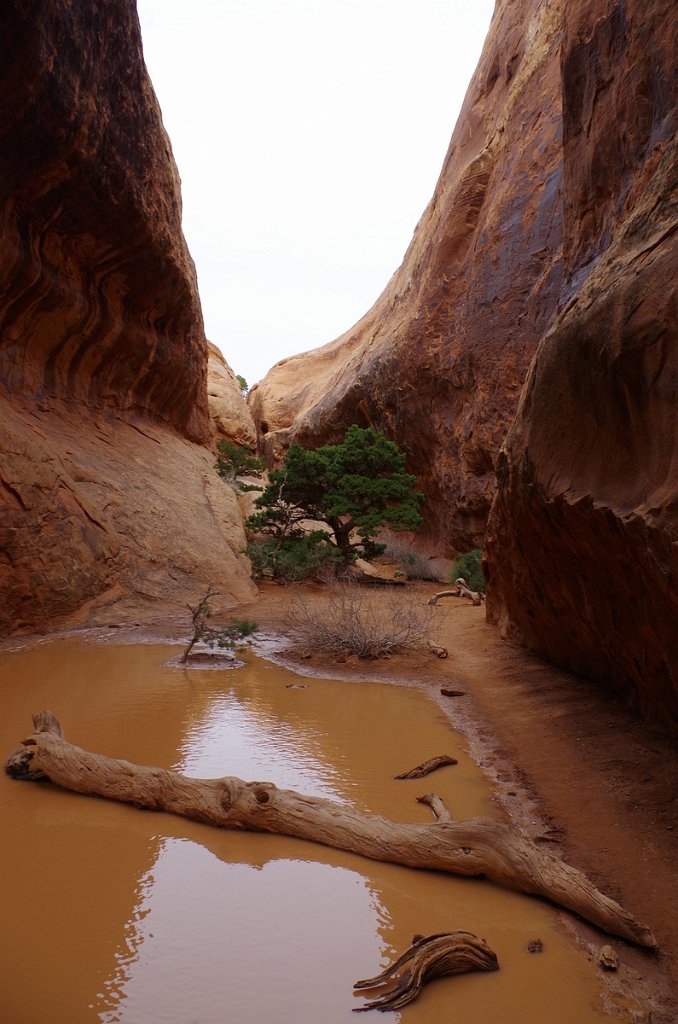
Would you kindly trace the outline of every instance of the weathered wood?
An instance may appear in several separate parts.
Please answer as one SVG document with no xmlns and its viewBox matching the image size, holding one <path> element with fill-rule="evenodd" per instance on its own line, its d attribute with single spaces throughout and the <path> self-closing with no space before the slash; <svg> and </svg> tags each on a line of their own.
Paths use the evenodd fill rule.
<svg viewBox="0 0 678 1024">
<path fill-rule="evenodd" d="M 440 599 L 451 596 L 458 596 L 467 597 L 471 599 L 474 605 L 480 605 L 482 602 L 482 595 L 478 592 L 473 592 L 462 577 L 454 581 L 458 589 L 454 590 L 444 590 L 435 594 L 429 599 L 427 603 L 434 606 Z"/>
<path fill-rule="evenodd" d="M 460 596 L 469 597 L 476 606 L 482 604 L 482 595 L 478 592 L 473 592 L 464 579 L 460 577 L 455 580 L 455 582 L 459 589 Z"/>
<path fill-rule="evenodd" d="M 428 641 L 427 648 L 440 659 L 446 659 L 448 656 L 448 652 L 447 648 L 435 644 L 431 641 Z"/>
<path fill-rule="evenodd" d="M 458 763 L 457 759 L 448 755 L 440 755 L 427 760 L 410 770 L 393 777 L 397 780 L 403 780 L 418 779 L 430 774 L 439 768 L 450 765 L 455 765 Z"/>
<path fill-rule="evenodd" d="M 428 605 L 435 606 L 440 599 L 451 596 L 459 596 L 459 589 L 453 590 L 447 590 L 439 592 L 433 595 L 429 599 L 427 603 Z"/>
<path fill-rule="evenodd" d="M 280 789 L 268 782 L 246 782 L 234 777 L 205 780 L 190 778 L 163 768 L 138 765 L 83 750 L 63 739 L 58 721 L 47 711 L 34 718 L 35 732 L 7 759 L 6 772 L 14 778 L 28 780 L 46 779 L 75 792 L 106 797 L 157 811 L 164 811 L 223 828 L 265 832 L 286 835 L 357 853 L 370 858 L 415 868 L 445 871 L 464 876 L 483 876 L 527 893 L 545 897 L 577 914 L 610 933 L 651 948 L 657 948 L 652 932 L 612 899 L 602 894 L 584 874 L 524 839 L 502 823 L 482 818 L 459 822 L 399 823 L 325 799 Z"/>
<path fill-rule="evenodd" d="M 469 932 L 458 931 L 419 938 L 396 961 L 375 977 L 356 982 L 353 989 L 359 990 L 389 986 L 386 992 L 362 1006 L 354 1008 L 354 1012 L 362 1012 L 374 1009 L 395 1011 L 414 1001 L 419 995 L 424 985 L 435 978 L 475 971 L 496 971 L 499 967 L 497 956 L 483 940 Z"/>
<path fill-rule="evenodd" d="M 452 815 L 444 803 L 441 797 L 434 793 L 430 793 L 417 797 L 417 802 L 424 804 L 430 807 L 437 821 L 452 821 Z"/>
</svg>

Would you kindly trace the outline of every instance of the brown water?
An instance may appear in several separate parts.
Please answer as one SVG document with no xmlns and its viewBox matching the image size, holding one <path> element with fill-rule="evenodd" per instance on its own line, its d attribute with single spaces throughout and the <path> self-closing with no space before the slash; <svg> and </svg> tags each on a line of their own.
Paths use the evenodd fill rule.
<svg viewBox="0 0 678 1024">
<path fill-rule="evenodd" d="M 0 1024 L 80 1024 L 86 1022 L 137 1024 L 354 1024 L 352 981 L 374 974 L 417 934 L 464 928 L 484 937 L 499 955 L 500 972 L 441 980 L 428 987 L 418 1002 L 388 1019 L 416 1024 L 453 1020 L 470 1024 L 588 1024 L 610 1019 L 603 1009 L 595 967 L 569 939 L 555 910 L 536 900 L 481 881 L 407 870 L 287 838 L 233 833 L 61 791 L 48 784 L 20 783 L 0 777 L 2 916 L 0 927 Z M 373 683 L 304 679 L 253 656 L 237 671 L 180 670 L 165 665 L 177 648 L 155 645 L 92 645 L 64 637 L 0 657 L 2 757 L 30 732 L 30 714 L 47 706 L 58 716 L 69 739 L 91 750 L 206 777 L 232 774 L 330 797 L 400 820 L 429 820 L 429 812 L 414 797 L 435 788 L 457 817 L 498 814 L 487 783 L 436 705 L 418 690 Z M 397 782 L 391 777 L 440 752 L 454 754 L 460 763 L 419 782 Z M 544 953 L 527 954 L 525 946 L 540 937 Z"/>
</svg>

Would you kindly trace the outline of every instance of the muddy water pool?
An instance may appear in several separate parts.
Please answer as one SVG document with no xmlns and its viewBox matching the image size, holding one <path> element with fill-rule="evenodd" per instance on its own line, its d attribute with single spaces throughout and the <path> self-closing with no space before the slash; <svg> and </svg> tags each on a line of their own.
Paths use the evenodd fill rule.
<svg viewBox="0 0 678 1024">
<path fill-rule="evenodd" d="M 543 903 L 483 881 L 413 871 L 287 838 L 229 832 L 59 790 L 49 784 L 22 784 L 0 776 L 2 919 L 0 923 L 0 1024 L 224 1024 L 348 1024 L 362 999 L 352 994 L 353 981 L 375 974 L 418 934 L 461 929 L 483 936 L 498 954 L 501 970 L 495 974 L 472 974 L 433 983 L 416 1003 L 388 1019 L 414 1024 L 459 1020 L 467 1024 L 590 1024 L 608 1019 L 595 966 L 571 940 L 556 911 Z M 435 789 L 457 817 L 500 816 L 488 783 L 436 704 L 418 689 L 370 682 L 302 678 L 248 654 L 245 667 L 223 671 L 173 668 L 167 664 L 178 648 L 167 645 L 94 644 L 67 636 L 0 655 L 0 753 L 4 758 L 31 729 L 31 713 L 49 707 L 61 721 L 68 739 L 90 750 L 204 777 L 238 775 L 342 801 L 402 821 L 430 821 L 430 811 L 416 803 L 416 796 Z M 393 776 L 441 752 L 457 757 L 460 763 L 419 781 L 394 781 Z M 526 945 L 539 937 L 543 953 L 526 953 Z"/>
</svg>

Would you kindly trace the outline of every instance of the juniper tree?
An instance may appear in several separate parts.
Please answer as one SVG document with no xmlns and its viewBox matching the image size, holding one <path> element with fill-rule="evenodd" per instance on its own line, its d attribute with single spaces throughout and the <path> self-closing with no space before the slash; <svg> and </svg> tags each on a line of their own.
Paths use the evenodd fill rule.
<svg viewBox="0 0 678 1024">
<path fill-rule="evenodd" d="M 414 531 L 422 522 L 419 510 L 423 495 L 416 488 L 416 477 L 406 472 L 404 453 L 379 430 L 352 425 L 341 443 L 308 450 L 296 443 L 291 446 L 282 465 L 269 473 L 269 483 L 255 503 L 258 509 L 247 521 L 249 531 L 269 534 L 280 539 L 301 538 L 305 533 L 302 523 L 306 520 L 327 524 L 337 546 L 348 562 L 357 554 L 372 555 L 383 548 L 372 540 L 386 524 L 394 531 Z"/>
</svg>

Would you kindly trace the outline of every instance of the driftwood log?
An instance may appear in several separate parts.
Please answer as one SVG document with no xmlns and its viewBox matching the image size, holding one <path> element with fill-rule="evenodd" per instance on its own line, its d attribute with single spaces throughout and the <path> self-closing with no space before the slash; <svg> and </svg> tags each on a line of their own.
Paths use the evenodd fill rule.
<svg viewBox="0 0 678 1024">
<path fill-rule="evenodd" d="M 394 777 L 395 780 L 403 780 L 418 779 L 430 774 L 440 768 L 445 766 L 458 764 L 458 760 L 449 755 L 440 755 L 432 758 L 425 761 L 413 768 Z"/>
<path fill-rule="evenodd" d="M 464 579 L 460 577 L 454 581 L 458 589 L 438 592 L 431 597 L 427 603 L 431 605 L 435 606 L 440 599 L 451 596 L 464 596 L 470 598 L 475 606 L 482 604 L 482 595 L 478 592 L 473 592 Z"/>
<path fill-rule="evenodd" d="M 234 777 L 205 780 L 190 778 L 164 768 L 143 766 L 85 751 L 65 740 L 59 721 L 47 710 L 33 717 L 35 731 L 8 758 L 5 771 L 13 778 L 23 780 L 47 779 L 68 790 L 122 801 L 142 808 L 171 813 L 219 827 L 286 835 L 357 853 L 372 859 L 417 868 L 445 871 L 464 876 L 485 876 L 497 882 L 547 899 L 580 915 L 603 930 L 646 947 L 657 948 L 652 932 L 613 900 L 600 892 L 584 874 L 524 839 L 502 823 L 484 819 L 455 822 L 440 820 L 430 823 L 399 823 L 328 800 L 279 789 L 269 782 L 246 782 Z"/>
<path fill-rule="evenodd" d="M 384 1011 L 400 1009 L 416 999 L 426 983 L 436 978 L 474 971 L 496 971 L 499 966 L 497 956 L 482 939 L 468 932 L 457 931 L 417 938 L 403 954 L 376 977 L 356 982 L 353 987 L 358 990 L 379 988 L 385 986 L 387 990 L 363 1006 L 354 1008 L 354 1012 L 362 1012 L 373 1009 Z"/>
<path fill-rule="evenodd" d="M 446 659 L 448 656 L 448 652 L 447 648 L 435 644 L 431 641 L 427 641 L 427 646 L 428 650 L 440 659 Z"/>
<path fill-rule="evenodd" d="M 448 809 L 440 797 L 434 793 L 429 793 L 416 798 L 418 803 L 429 806 L 436 820 L 448 822 L 453 820 L 451 815 Z"/>
</svg>

